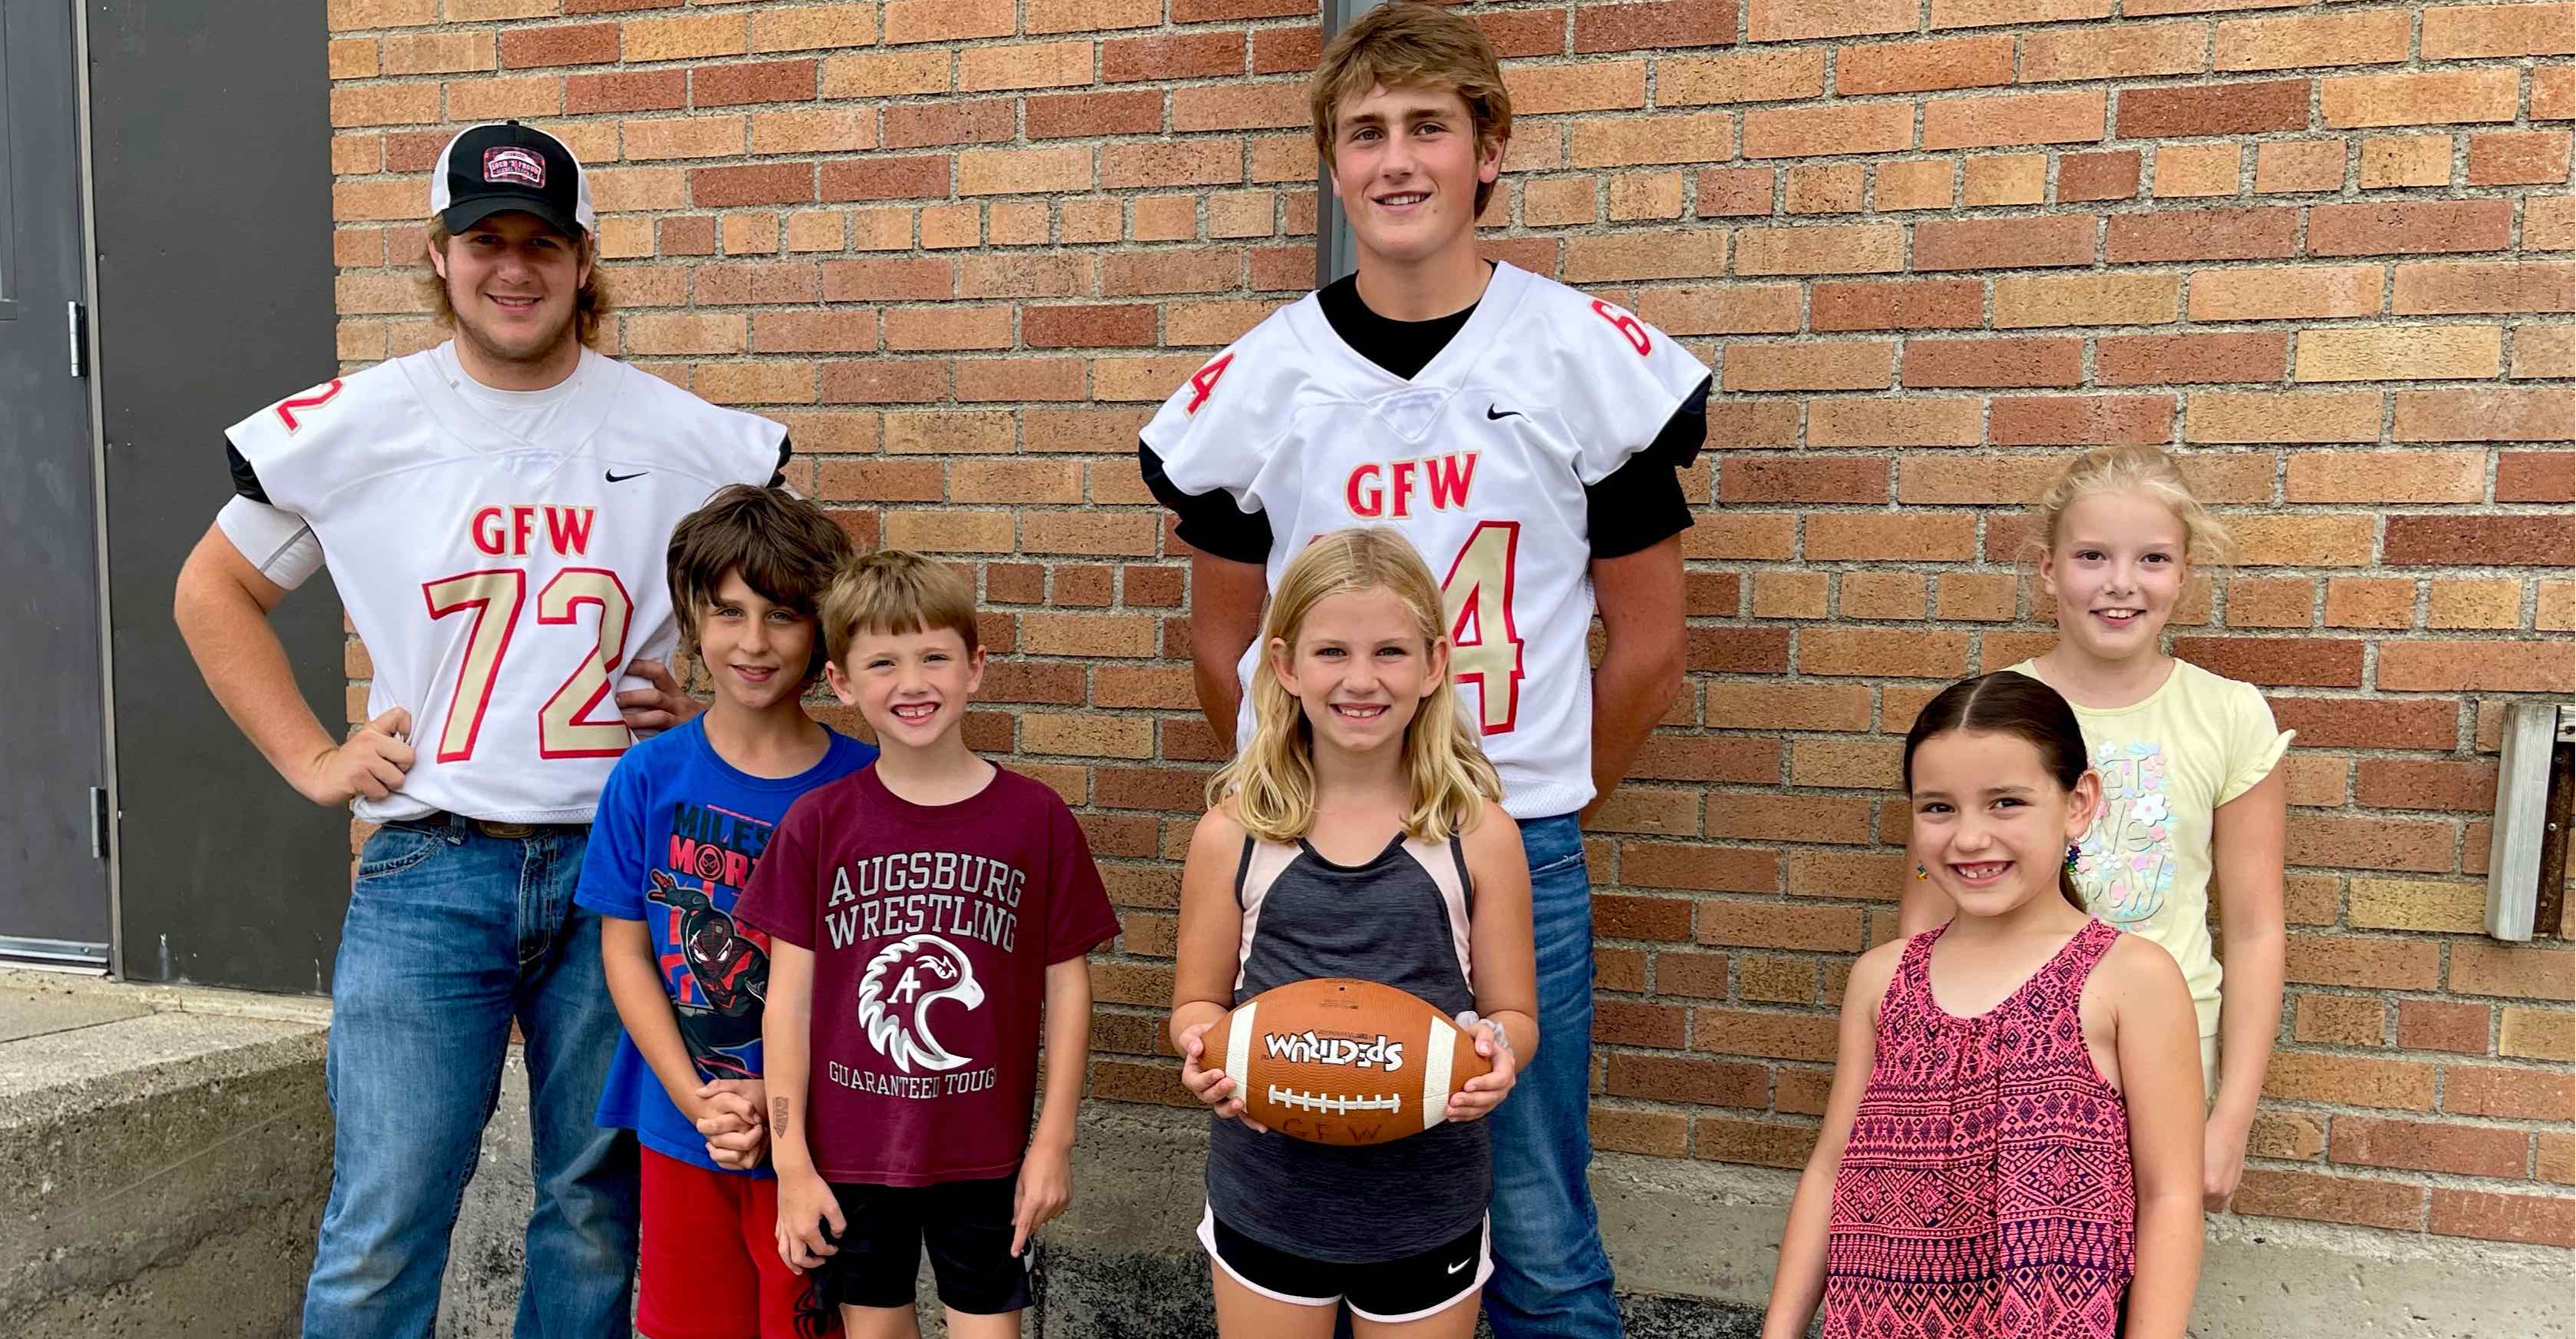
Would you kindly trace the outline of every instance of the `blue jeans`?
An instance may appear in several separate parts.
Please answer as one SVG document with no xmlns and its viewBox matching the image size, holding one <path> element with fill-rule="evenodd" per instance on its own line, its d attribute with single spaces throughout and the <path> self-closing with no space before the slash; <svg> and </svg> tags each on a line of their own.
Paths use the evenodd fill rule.
<svg viewBox="0 0 2576 1339">
<path fill-rule="evenodd" d="M 623 1339 L 628 1335 L 637 1228 L 636 1152 L 630 1135 L 596 1126 L 594 1114 L 621 1029 L 600 968 L 600 918 L 572 904 L 587 836 L 577 828 L 548 827 L 527 838 L 496 839 L 453 817 L 387 824 L 366 841 L 337 959 L 326 1077 L 335 1120 L 333 1179 L 305 1301 L 305 1339 L 424 1339 L 432 1333 L 452 1229 L 496 1099 L 514 1018 L 525 1036 L 534 1148 L 535 1211 L 526 1228 L 526 1270 L 515 1334 L 520 1339 Z"/>
<path fill-rule="evenodd" d="M 1521 822 L 1521 835 L 1531 870 L 1539 1007 L 1540 1048 L 1509 1099 L 1493 1112 L 1494 1195 L 1491 1214 L 1495 1269 L 1483 1295 L 1486 1315 L 1498 1339 L 1535 1339 L 1540 1336 L 1615 1339 L 1623 1332 L 1586 1172 L 1593 1155 L 1587 1126 L 1594 978 L 1590 892 L 1577 820 L 1570 814 Z"/>
</svg>

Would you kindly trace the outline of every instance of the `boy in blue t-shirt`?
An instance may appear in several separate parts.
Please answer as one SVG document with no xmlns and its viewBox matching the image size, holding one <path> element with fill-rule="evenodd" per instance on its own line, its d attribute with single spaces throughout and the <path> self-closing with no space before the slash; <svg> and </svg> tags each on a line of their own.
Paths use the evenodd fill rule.
<svg viewBox="0 0 2576 1339">
<path fill-rule="evenodd" d="M 668 549 L 670 591 L 680 627 L 680 656 L 697 655 L 714 684 L 713 704 L 698 718 L 628 749 L 601 794 L 575 901 L 601 914 L 604 973 L 626 1032 L 597 1108 L 600 1125 L 634 1129 L 642 1146 L 639 1332 L 649 1339 L 795 1335 L 806 1283 L 786 1268 L 773 1247 L 776 1183 L 767 1163 L 761 1027 L 768 972 L 768 938 L 737 923 L 731 914 L 778 821 L 801 794 L 869 765 L 877 751 L 810 719 L 800 701 L 826 660 L 815 607 L 852 545 L 820 508 L 777 490 L 733 485 L 677 526 Z"/>
</svg>

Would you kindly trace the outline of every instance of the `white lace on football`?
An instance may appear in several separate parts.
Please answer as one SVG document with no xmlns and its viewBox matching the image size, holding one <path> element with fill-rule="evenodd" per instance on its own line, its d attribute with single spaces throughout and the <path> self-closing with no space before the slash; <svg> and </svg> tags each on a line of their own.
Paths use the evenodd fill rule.
<svg viewBox="0 0 2576 1339">
<path fill-rule="evenodd" d="M 1401 1111 L 1401 1097 L 1394 1095 L 1374 1097 L 1344 1097 L 1302 1091 L 1271 1085 L 1268 1089 L 1268 1100 L 1287 1108 L 1339 1115 L 1363 1111 Z"/>
</svg>

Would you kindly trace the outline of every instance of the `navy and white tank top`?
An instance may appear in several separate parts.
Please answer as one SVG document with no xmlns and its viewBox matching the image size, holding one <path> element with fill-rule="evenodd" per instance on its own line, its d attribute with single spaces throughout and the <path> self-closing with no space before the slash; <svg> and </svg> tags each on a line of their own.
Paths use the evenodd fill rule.
<svg viewBox="0 0 2576 1339">
<path fill-rule="evenodd" d="M 1358 866 L 1335 865 L 1303 840 L 1287 845 L 1247 838 L 1235 885 L 1242 922 L 1235 1006 L 1275 986 L 1321 977 L 1359 978 L 1409 991 L 1451 1017 L 1473 1008 L 1467 911 L 1473 895 L 1459 839 L 1428 843 L 1399 833 L 1374 859 Z M 1237 1121 L 1218 1118 L 1213 1126 L 1206 1178 L 1208 1199 L 1217 1219 L 1263 1245 L 1315 1260 L 1356 1265 L 1401 1259 L 1451 1242 L 1481 1222 L 1491 1195 L 1490 1135 L 1485 1121 L 1440 1124 L 1405 1139 L 1367 1147 L 1335 1147 L 1252 1131 Z"/>
</svg>

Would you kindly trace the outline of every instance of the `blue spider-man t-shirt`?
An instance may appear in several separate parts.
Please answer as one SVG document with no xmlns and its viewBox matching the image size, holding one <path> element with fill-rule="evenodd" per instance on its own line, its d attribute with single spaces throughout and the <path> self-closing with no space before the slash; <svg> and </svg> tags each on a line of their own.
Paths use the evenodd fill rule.
<svg viewBox="0 0 2576 1339">
<path fill-rule="evenodd" d="M 761 1076 L 760 1016 L 767 985 L 768 938 L 735 922 L 732 912 L 779 820 L 800 795 L 871 764 L 875 749 L 835 732 L 822 762 L 793 778 L 762 778 L 743 773 L 722 761 L 706 737 L 701 717 L 631 747 L 619 761 L 600 796 L 575 901 L 606 917 L 644 921 L 693 1064 L 702 1080 Z M 643 1145 L 670 1157 L 717 1171 L 697 1130 L 675 1105 L 630 1038 L 621 1037 L 597 1112 L 598 1125 L 634 1129 Z M 755 1175 L 772 1175 L 765 1162 Z"/>
</svg>

